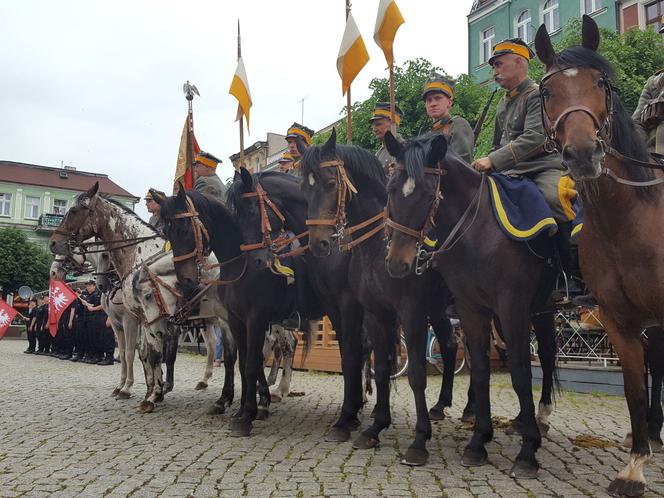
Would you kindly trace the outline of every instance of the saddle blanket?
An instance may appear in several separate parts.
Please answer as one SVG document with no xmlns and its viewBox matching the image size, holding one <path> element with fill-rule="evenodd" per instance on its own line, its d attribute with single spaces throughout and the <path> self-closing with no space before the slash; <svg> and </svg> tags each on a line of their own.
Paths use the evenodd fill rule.
<svg viewBox="0 0 664 498">
<path fill-rule="evenodd" d="M 583 227 L 583 205 L 580 196 L 578 196 L 574 204 L 575 217 L 572 223 L 572 230 L 571 235 L 573 242 L 576 236 L 580 233 Z"/>
<path fill-rule="evenodd" d="M 492 208 L 498 224 L 505 235 L 514 240 L 521 241 L 531 240 L 547 229 L 550 236 L 556 233 L 557 225 L 550 208 L 534 182 L 528 178 L 520 177 L 511 177 L 498 173 L 490 173 L 487 177 L 490 193 Z"/>
</svg>

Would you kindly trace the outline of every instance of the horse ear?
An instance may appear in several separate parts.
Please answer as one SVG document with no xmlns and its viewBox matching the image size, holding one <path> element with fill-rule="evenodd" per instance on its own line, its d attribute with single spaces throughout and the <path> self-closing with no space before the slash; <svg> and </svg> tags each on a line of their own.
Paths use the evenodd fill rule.
<svg viewBox="0 0 664 498">
<path fill-rule="evenodd" d="M 247 192 L 251 192 L 253 189 L 253 179 L 251 174 L 246 168 L 242 167 L 241 166 L 240 171 L 241 180 Z"/>
<path fill-rule="evenodd" d="M 184 187 L 182 187 L 178 189 L 177 197 L 178 201 L 180 201 L 184 206 L 186 203 L 187 198 L 186 193 Z"/>
<path fill-rule="evenodd" d="M 328 139 L 322 148 L 322 155 L 334 155 L 336 150 L 337 135 L 336 131 L 336 127 L 333 127 L 332 131 Z"/>
<path fill-rule="evenodd" d="M 306 147 L 303 140 L 299 138 L 298 137 L 295 141 L 298 152 L 302 155 L 305 153 L 306 149 Z"/>
<path fill-rule="evenodd" d="M 543 23 L 538 30 L 535 39 L 535 44 L 537 55 L 541 62 L 545 65 L 547 69 L 553 65 L 555 58 L 555 51 L 552 44 L 547 29 Z"/>
<path fill-rule="evenodd" d="M 447 141 L 444 135 L 440 134 L 436 134 L 431 143 L 431 148 L 429 153 L 428 162 L 429 165 L 434 165 L 440 162 L 445 156 L 447 151 L 448 145 Z"/>
<path fill-rule="evenodd" d="M 391 156 L 396 158 L 401 154 L 403 147 L 401 143 L 394 137 L 390 131 L 388 131 L 383 138 L 384 143 L 388 152 Z"/>
<path fill-rule="evenodd" d="M 150 188 L 149 191 L 152 196 L 153 200 L 158 204 L 160 205 L 163 203 L 166 198 L 165 194 L 162 192 L 152 188 Z M 183 191 L 183 188 L 178 189 Z"/>
<path fill-rule="evenodd" d="M 600 41 L 600 36 L 599 29 L 595 21 L 588 15 L 584 15 L 582 25 L 582 46 L 593 51 L 597 51 Z"/>
</svg>

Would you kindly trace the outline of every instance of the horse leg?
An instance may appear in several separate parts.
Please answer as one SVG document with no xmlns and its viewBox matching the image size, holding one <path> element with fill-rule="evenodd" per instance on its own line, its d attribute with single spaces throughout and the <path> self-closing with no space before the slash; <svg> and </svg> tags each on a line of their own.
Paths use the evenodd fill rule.
<svg viewBox="0 0 664 498">
<path fill-rule="evenodd" d="M 144 400 L 140 403 L 139 408 L 142 413 L 151 413 L 155 407 L 155 403 L 163 399 L 163 374 L 162 370 L 163 352 L 164 345 L 163 340 L 164 331 L 155 331 L 151 328 L 145 328 L 141 338 L 142 345 L 141 349 L 143 353 L 141 357 L 146 375 L 146 382 L 148 385 L 148 391 Z"/>
<path fill-rule="evenodd" d="M 344 442 L 349 440 L 351 436 L 351 431 L 357 429 L 360 424 L 357 415 L 362 406 L 362 384 L 361 380 L 363 331 L 362 327 L 363 315 L 363 310 L 357 302 L 346 297 L 342 301 L 340 309 L 331 310 L 328 314 L 333 326 L 337 333 L 340 349 L 344 389 L 343 400 L 339 417 L 325 436 L 326 441 L 337 442 Z"/>
<path fill-rule="evenodd" d="M 456 359 L 458 348 L 450 320 L 445 315 L 443 317 L 431 323 L 435 335 L 438 341 L 443 362 L 443 369 L 442 382 L 437 403 L 429 410 L 429 415 L 432 420 L 442 420 L 446 417 L 445 408 L 451 407 L 453 395 L 453 386 L 455 373 Z"/>
<path fill-rule="evenodd" d="M 471 360 L 471 386 L 474 392 L 476 410 L 473 436 L 464 449 L 461 464 L 467 467 L 483 466 L 489 459 L 484 445 L 493 438 L 493 430 L 491 420 L 489 379 L 490 380 L 489 342 L 490 332 L 490 317 L 468 308 L 462 300 L 457 300 L 456 304 L 466 336 L 466 344 L 468 348 Z"/>
<path fill-rule="evenodd" d="M 427 441 L 431 439 L 432 429 L 426 404 L 425 392 L 427 380 L 425 355 L 427 331 L 426 313 L 419 309 L 409 309 L 400 320 L 404 328 L 408 357 L 408 374 L 409 384 L 414 394 L 417 418 L 415 439 L 408 449 L 404 458 L 401 463 L 412 466 L 419 466 L 427 463 L 429 454 L 426 448 Z"/>
<path fill-rule="evenodd" d="M 283 354 L 283 366 L 282 375 L 277 389 L 272 392 L 271 399 L 278 402 L 287 397 L 290 391 L 290 386 L 292 378 L 292 370 L 295 350 L 297 346 L 297 339 L 292 331 L 284 329 L 282 334 L 280 343 Z"/>
<path fill-rule="evenodd" d="M 195 387 L 195 390 L 200 390 L 208 388 L 208 382 L 213 374 L 216 345 L 216 337 L 214 331 L 214 324 L 213 320 L 207 320 L 203 335 L 204 340 L 206 347 L 206 365 L 202 379 L 198 381 Z"/>
<path fill-rule="evenodd" d="M 630 415 L 632 435 L 632 445 L 630 462 L 616 477 L 608 487 L 608 492 L 613 496 L 643 496 L 645 490 L 646 482 L 643 472 L 645 465 L 651 457 L 651 452 L 648 439 L 648 426 L 647 422 L 648 410 L 647 392 L 645 388 L 644 375 L 645 365 L 643 348 L 638 327 L 632 327 L 620 329 L 612 317 L 603 314 L 603 322 L 610 340 L 618 354 L 623 371 L 624 389 Z"/>
<path fill-rule="evenodd" d="M 263 356 L 266 360 L 272 353 L 273 359 L 269 375 L 267 380 L 268 386 L 275 385 L 281 360 L 281 351 L 275 338 L 278 332 L 279 325 L 272 324 L 268 331 L 263 349 Z"/>
<path fill-rule="evenodd" d="M 121 325 L 122 324 L 116 324 L 112 322 L 114 331 L 118 345 L 118 349 L 120 361 L 120 382 L 116 388 L 112 392 L 112 396 L 116 397 L 119 395 L 126 383 L 127 377 L 127 361 L 125 356 L 126 352 L 126 346 L 125 333 Z"/>
<path fill-rule="evenodd" d="M 166 364 L 166 380 L 163 386 L 163 394 L 167 393 L 172 391 L 174 386 L 174 367 L 176 359 L 179 339 L 179 328 L 173 327 L 173 331 L 169 328 L 166 333 L 166 338 L 164 341 L 164 361 Z M 162 396 L 158 401 L 163 401 L 163 395 Z"/>
<path fill-rule="evenodd" d="M 531 320 L 538 344 L 538 355 L 542 371 L 542 392 L 536 417 L 537 424 L 542 435 L 546 435 L 549 432 L 550 424 L 548 419 L 551 414 L 553 409 L 554 383 L 554 379 L 557 379 L 556 372 L 556 361 L 557 347 L 555 335 L 555 326 L 553 312 L 547 312 L 531 316 Z"/>
<path fill-rule="evenodd" d="M 248 363 L 257 360 L 248 358 L 248 327 L 232 314 L 229 317 L 229 324 L 238 349 L 238 353 L 241 382 L 241 400 L 239 409 L 232 416 L 229 424 L 230 436 L 235 437 L 247 436 L 251 429 L 246 430 L 245 423 L 248 400 L 250 390 L 247 377 Z M 253 380 L 254 403 L 255 405 L 255 393 L 256 379 Z"/>
<path fill-rule="evenodd" d="M 353 444 L 354 449 L 367 449 L 375 447 L 379 444 L 379 433 L 390 426 L 391 420 L 389 396 L 391 367 L 398 338 L 398 329 L 395 317 L 388 316 L 379 318 L 371 312 L 365 311 L 364 316 L 364 325 L 369 333 L 374 349 L 377 395 L 375 414 L 372 425 L 363 431 Z"/>
<path fill-rule="evenodd" d="M 124 313 L 122 323 L 122 328 L 124 332 L 125 346 L 124 355 L 120 356 L 121 362 L 124 361 L 126 372 L 126 380 L 124 385 L 118 394 L 116 399 L 129 399 L 131 396 L 131 389 L 134 383 L 134 362 L 139 334 L 139 324 L 137 319 L 128 313 Z"/>
<path fill-rule="evenodd" d="M 269 407 L 271 400 L 271 396 L 265 375 L 264 364 L 264 358 L 261 351 L 259 351 L 259 355 L 260 359 L 257 367 L 258 385 L 258 395 L 259 399 L 257 409 L 256 420 L 266 420 L 269 416 Z"/>
<path fill-rule="evenodd" d="M 658 452 L 662 450 L 661 430 L 664 419 L 661 402 L 662 398 L 662 385 L 664 378 L 664 331 L 661 327 L 653 328 L 648 328 L 648 342 L 647 355 L 648 365 L 652 380 L 651 387 L 651 394 L 648 418 L 648 431 L 651 448 L 653 452 Z"/>
<path fill-rule="evenodd" d="M 221 396 L 214 404 L 210 412 L 212 414 L 221 414 L 225 412 L 226 406 L 231 406 L 234 398 L 234 383 L 235 365 L 237 358 L 237 348 L 228 328 L 228 323 L 220 319 L 220 324 L 222 333 L 221 336 L 224 349 L 223 353 L 224 363 L 224 383 Z"/>
</svg>

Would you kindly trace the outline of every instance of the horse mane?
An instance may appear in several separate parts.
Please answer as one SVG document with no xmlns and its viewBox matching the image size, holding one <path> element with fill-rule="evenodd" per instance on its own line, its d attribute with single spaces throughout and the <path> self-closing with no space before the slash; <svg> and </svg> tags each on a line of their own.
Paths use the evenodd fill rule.
<svg viewBox="0 0 664 498">
<path fill-rule="evenodd" d="M 615 89 L 611 83 L 615 76 L 615 71 L 610 62 L 598 53 L 582 46 L 572 46 L 557 54 L 554 60 L 554 65 L 560 68 L 579 66 L 589 67 L 603 73 L 609 80 L 613 106 L 611 110 L 611 145 L 623 155 L 641 161 L 652 161 L 645 140 L 637 128 L 632 118 L 625 109 Z M 637 181 L 646 181 L 655 178 L 653 169 L 636 166 L 628 166 L 625 168 L 630 180 Z M 637 195 L 650 194 L 654 191 L 652 187 L 636 189 Z"/>
<path fill-rule="evenodd" d="M 239 231 L 239 227 L 233 215 L 225 205 L 217 199 L 209 195 L 193 190 L 188 190 L 186 193 L 193 203 L 200 216 L 204 218 L 208 218 L 211 222 L 210 227 L 220 228 L 225 227 L 230 225 Z"/>
<path fill-rule="evenodd" d="M 139 216 L 131 209 L 124 204 L 117 200 L 110 197 L 106 194 L 101 194 L 97 193 L 96 196 L 112 204 L 117 207 L 122 211 L 127 214 L 132 216 L 143 225 L 147 228 L 149 228 L 152 232 L 157 233 L 156 229 L 146 221 Z M 85 192 L 76 197 L 76 201 L 78 202 L 81 196 L 85 195 Z"/>
<path fill-rule="evenodd" d="M 344 166 L 351 179 L 359 184 L 355 186 L 359 189 L 360 185 L 380 196 L 385 196 L 385 186 L 387 182 L 387 176 L 379 160 L 370 152 L 357 146 L 349 145 L 336 145 L 335 149 L 336 157 L 344 162 Z M 303 176 L 307 176 L 313 169 L 324 160 L 321 153 L 324 148 L 321 146 L 311 146 L 305 153 L 302 159 L 301 164 Z"/>
</svg>

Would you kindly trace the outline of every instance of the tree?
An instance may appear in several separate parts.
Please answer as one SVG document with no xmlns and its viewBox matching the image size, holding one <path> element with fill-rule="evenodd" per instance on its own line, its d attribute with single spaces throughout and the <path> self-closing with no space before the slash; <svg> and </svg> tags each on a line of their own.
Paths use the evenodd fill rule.
<svg viewBox="0 0 664 498">
<path fill-rule="evenodd" d="M 40 246 L 29 241 L 24 232 L 14 228 L 0 229 L 0 284 L 6 292 L 13 292 L 23 285 L 28 285 L 34 290 L 42 290 L 48 288 L 49 282 L 49 273 L 52 257 Z"/>
</svg>

